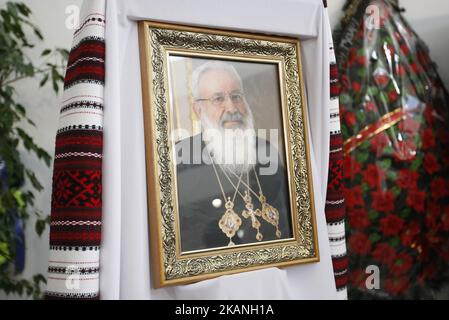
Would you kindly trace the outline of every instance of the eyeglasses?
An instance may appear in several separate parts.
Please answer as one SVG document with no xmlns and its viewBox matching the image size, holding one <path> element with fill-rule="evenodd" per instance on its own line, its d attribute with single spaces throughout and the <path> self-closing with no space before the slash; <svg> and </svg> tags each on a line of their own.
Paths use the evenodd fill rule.
<svg viewBox="0 0 449 320">
<path fill-rule="evenodd" d="M 232 92 L 228 94 L 224 93 L 218 93 L 207 99 L 203 98 L 194 100 L 198 102 L 201 101 L 208 101 L 212 103 L 213 105 L 217 106 L 221 106 L 225 102 L 227 97 L 229 97 L 229 98 L 233 104 L 242 104 L 245 98 L 244 94 L 241 92 Z"/>
</svg>

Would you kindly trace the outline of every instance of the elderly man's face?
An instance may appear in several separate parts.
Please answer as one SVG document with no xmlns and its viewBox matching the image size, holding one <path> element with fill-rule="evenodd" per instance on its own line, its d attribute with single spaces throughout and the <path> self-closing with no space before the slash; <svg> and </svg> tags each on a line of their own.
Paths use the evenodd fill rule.
<svg viewBox="0 0 449 320">
<path fill-rule="evenodd" d="M 209 70 L 201 76 L 198 87 L 200 96 L 195 105 L 195 110 L 199 116 L 201 112 L 206 112 L 209 120 L 218 126 L 228 129 L 240 128 L 244 126 L 248 112 L 246 100 L 243 95 L 243 91 L 237 79 L 231 74 L 225 70 Z"/>
</svg>

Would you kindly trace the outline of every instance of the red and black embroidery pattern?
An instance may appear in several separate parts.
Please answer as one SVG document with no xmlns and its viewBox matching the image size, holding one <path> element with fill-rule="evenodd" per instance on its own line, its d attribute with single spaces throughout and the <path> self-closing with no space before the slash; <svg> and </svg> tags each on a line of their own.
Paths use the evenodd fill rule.
<svg viewBox="0 0 449 320">
<path fill-rule="evenodd" d="M 102 165 L 103 143 L 102 125 L 103 115 L 103 96 L 105 73 L 104 15 L 100 13 L 86 15 L 81 26 L 75 33 L 73 46 L 69 56 L 65 79 L 63 102 L 61 107 L 60 122 L 56 138 L 53 180 L 50 235 L 50 256 L 48 274 L 47 299 L 99 299 L 99 249 L 101 241 L 102 201 Z M 89 12 L 104 12 L 105 4 L 103 0 L 85 2 L 85 8 Z M 76 273 L 78 284 L 71 286 L 68 276 Z"/>
</svg>

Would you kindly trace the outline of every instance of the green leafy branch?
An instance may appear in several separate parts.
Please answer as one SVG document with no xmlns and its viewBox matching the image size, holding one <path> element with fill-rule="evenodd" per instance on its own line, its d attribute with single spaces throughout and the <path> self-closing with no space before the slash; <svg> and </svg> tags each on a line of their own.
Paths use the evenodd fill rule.
<svg viewBox="0 0 449 320">
<path fill-rule="evenodd" d="M 40 236 L 49 223 L 49 217 L 34 209 L 35 191 L 40 192 L 43 188 L 35 173 L 24 165 L 18 150 L 21 145 L 50 167 L 51 157 L 47 151 L 37 145 L 32 136 L 23 129 L 20 124 L 24 121 L 35 127 L 35 123 L 27 116 L 26 108 L 16 100 L 19 95 L 14 86 L 23 79 L 34 79 L 39 87 L 44 87 L 50 80 L 55 93 L 59 93 L 60 85 L 64 79 L 63 74 L 65 63 L 68 57 L 68 51 L 64 49 L 46 49 L 41 52 L 38 65 L 27 56 L 26 52 L 35 46 L 29 38 L 33 37 L 41 42 L 44 38 L 40 31 L 31 21 L 31 11 L 24 3 L 7 2 L 4 8 L 0 9 L 0 158 L 6 165 L 7 181 L 0 183 L 0 289 L 8 294 L 14 294 L 32 296 L 36 298 L 41 297 L 40 283 L 45 283 L 45 278 L 39 274 L 35 275 L 31 280 L 17 278 L 14 273 L 13 267 L 16 255 L 15 244 L 18 239 L 14 231 L 14 221 L 17 216 L 25 222 L 29 219 L 31 211 L 37 218 L 35 230 Z M 24 187 L 25 181 L 29 181 L 32 188 L 28 191 Z"/>
</svg>

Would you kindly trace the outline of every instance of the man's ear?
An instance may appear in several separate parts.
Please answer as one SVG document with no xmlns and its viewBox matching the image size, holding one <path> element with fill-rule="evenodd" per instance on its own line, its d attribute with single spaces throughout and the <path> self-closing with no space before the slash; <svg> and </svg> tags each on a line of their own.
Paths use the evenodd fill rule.
<svg viewBox="0 0 449 320">
<path fill-rule="evenodd" d="M 202 118 L 201 117 L 201 110 L 200 106 L 198 102 L 194 102 L 193 105 L 193 110 L 195 113 L 198 119 Z"/>
</svg>

